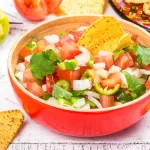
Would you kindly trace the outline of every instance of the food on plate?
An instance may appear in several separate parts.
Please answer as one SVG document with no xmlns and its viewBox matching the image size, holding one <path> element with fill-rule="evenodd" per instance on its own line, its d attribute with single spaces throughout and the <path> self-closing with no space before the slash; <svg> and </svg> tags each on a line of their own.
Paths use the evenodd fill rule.
<svg viewBox="0 0 150 150">
<path fill-rule="evenodd" d="M 79 1 L 73 0 L 63 0 L 59 7 L 57 11 L 58 14 L 65 14 L 69 15 L 80 14 L 102 14 L 104 9 L 106 0 L 77 0 Z"/>
<path fill-rule="evenodd" d="M 0 10 L 0 44 L 5 40 L 9 32 L 9 27 L 10 29 L 8 18 L 7 17 L 1 9 Z"/>
<path fill-rule="evenodd" d="M 125 2 L 129 3 L 140 4 L 148 2 L 150 2 L 150 0 L 125 0 Z"/>
<path fill-rule="evenodd" d="M 143 8 L 144 13 L 148 15 L 150 15 L 150 1 L 146 3 L 144 3 Z"/>
<path fill-rule="evenodd" d="M 47 15 L 55 12 L 57 7 L 59 6 L 62 0 L 14 0 L 15 5 L 18 11 L 21 15 L 27 19 L 35 21 L 45 19 Z"/>
<path fill-rule="evenodd" d="M 10 111 L 6 111 L 0 112 L 0 150 L 6 150 L 9 145 L 13 139 L 16 135 L 23 122 L 24 118 L 24 116 L 22 112 L 18 110 L 8 110 Z"/>
<path fill-rule="evenodd" d="M 15 76 L 19 82 L 27 91 L 40 98 L 48 104 L 69 107 L 73 109 L 81 109 L 85 110 L 90 109 L 101 109 L 111 107 L 132 101 L 138 98 L 147 92 L 150 88 L 150 48 L 144 46 L 139 43 L 137 35 L 130 35 L 124 32 L 122 28 L 114 17 L 106 16 L 101 17 L 90 26 L 81 26 L 76 29 L 68 31 L 63 31 L 59 34 L 55 34 L 44 36 L 38 41 L 31 40 L 26 46 L 21 48 L 19 55 L 20 59 L 15 71 Z"/>
<path fill-rule="evenodd" d="M 126 0 L 124 1 L 128 3 L 139 4 L 143 4 L 143 10 L 145 14 L 150 15 L 150 0 Z"/>
</svg>

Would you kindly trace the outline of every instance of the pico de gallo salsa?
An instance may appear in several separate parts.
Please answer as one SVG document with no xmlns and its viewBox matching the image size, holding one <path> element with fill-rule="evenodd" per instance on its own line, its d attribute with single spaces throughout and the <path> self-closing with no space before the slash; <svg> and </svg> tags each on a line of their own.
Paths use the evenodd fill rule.
<svg viewBox="0 0 150 150">
<path fill-rule="evenodd" d="M 54 35 L 56 34 L 46 36 L 39 40 L 34 40 L 30 42 L 23 48 L 21 50 L 19 54 L 20 60 L 16 67 L 15 75 L 18 80 L 26 90 L 50 104 L 58 105 L 68 107 L 79 109 L 98 109 L 111 107 L 116 105 L 120 105 L 134 100 L 147 92 L 150 88 L 150 48 L 141 45 L 137 40 L 138 36 L 134 35 L 131 37 L 134 42 L 132 45 L 127 45 L 123 49 L 119 49 L 113 52 L 110 52 L 105 50 L 101 50 L 97 55 L 93 56 L 90 54 L 89 50 L 81 46 L 77 47 L 76 44 L 86 29 L 86 26 L 83 26 L 74 31 L 63 32 L 58 35 Z"/>
</svg>

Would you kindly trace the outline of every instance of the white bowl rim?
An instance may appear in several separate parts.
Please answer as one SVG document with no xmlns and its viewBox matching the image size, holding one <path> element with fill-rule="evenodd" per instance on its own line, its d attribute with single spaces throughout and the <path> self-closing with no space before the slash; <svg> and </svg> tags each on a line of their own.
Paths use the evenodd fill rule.
<svg viewBox="0 0 150 150">
<path fill-rule="evenodd" d="M 111 107 L 107 108 L 97 109 L 92 109 L 86 110 L 82 109 L 78 109 L 67 107 L 57 105 L 53 105 L 48 103 L 42 99 L 37 97 L 25 89 L 17 80 L 14 75 L 13 68 L 12 70 L 11 63 L 11 57 L 15 48 L 19 42 L 21 40 L 17 40 L 15 44 L 12 47 L 9 53 L 8 58 L 8 70 L 11 77 L 13 81 L 19 88 L 21 90 L 26 94 L 35 100 L 46 105 L 56 108 L 68 111 L 78 112 L 83 113 L 101 113 L 110 111 L 114 111 L 118 109 L 124 108 L 135 104 L 141 101 L 145 98 L 150 95 L 150 91 L 149 91 L 140 97 L 135 100 L 132 101 L 124 104 Z M 24 33 L 20 38 L 21 39 L 28 34 L 33 30 L 41 26 L 46 23 L 61 19 L 68 18 L 68 19 L 74 17 L 100 17 L 105 15 L 70 15 L 67 16 L 63 16 L 55 18 L 54 19 L 42 22 L 37 25 Z M 146 30 L 139 26 L 131 22 L 118 18 L 116 18 L 117 20 L 127 24 L 131 25 L 140 30 L 146 34 L 150 36 L 150 32 L 149 34 Z"/>
</svg>

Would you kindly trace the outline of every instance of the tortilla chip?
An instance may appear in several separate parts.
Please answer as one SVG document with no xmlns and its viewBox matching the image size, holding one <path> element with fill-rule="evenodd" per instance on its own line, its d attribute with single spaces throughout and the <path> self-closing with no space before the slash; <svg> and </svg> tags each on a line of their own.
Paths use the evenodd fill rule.
<svg viewBox="0 0 150 150">
<path fill-rule="evenodd" d="M 127 3 L 140 4 L 148 2 L 150 2 L 150 0 L 125 0 L 126 4 Z"/>
<path fill-rule="evenodd" d="M 146 2 L 148 3 L 144 3 L 143 8 L 144 13 L 148 15 L 150 15 L 150 2 Z"/>
<path fill-rule="evenodd" d="M 118 46 L 119 43 L 120 45 L 119 47 L 121 47 L 121 45 L 125 45 L 122 42 L 120 43 L 120 40 L 123 39 L 124 33 L 119 23 L 114 17 L 110 16 L 103 16 L 96 21 L 90 26 L 88 28 L 83 34 L 77 44 L 77 46 L 82 46 L 86 48 L 90 51 L 92 55 L 94 55 L 98 54 L 100 50 L 104 50 L 112 52 L 116 50 Z M 128 44 L 125 39 L 126 44 Z M 130 43 L 130 40 L 129 41 Z"/>
<path fill-rule="evenodd" d="M 65 14 L 69 15 L 82 14 L 102 14 L 103 12 L 106 0 L 63 0 L 57 11 L 57 14 Z"/>
<path fill-rule="evenodd" d="M 17 132 L 22 124 L 24 119 L 24 116 L 22 112 L 18 110 L 12 110 L 8 111 L 0 112 L 0 150 L 6 150 L 9 145 L 15 136 Z"/>
</svg>

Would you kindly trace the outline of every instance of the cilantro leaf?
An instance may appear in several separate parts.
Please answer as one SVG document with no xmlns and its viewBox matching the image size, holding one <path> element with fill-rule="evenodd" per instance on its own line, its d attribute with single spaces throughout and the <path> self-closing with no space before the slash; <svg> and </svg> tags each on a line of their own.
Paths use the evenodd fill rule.
<svg viewBox="0 0 150 150">
<path fill-rule="evenodd" d="M 33 51 L 35 47 L 36 48 L 37 47 L 37 43 L 32 41 L 33 42 L 28 43 L 26 47 L 30 50 Z"/>
<path fill-rule="evenodd" d="M 148 48 L 144 46 L 138 45 L 134 45 L 133 48 L 133 50 L 137 58 L 137 62 L 139 63 L 143 63 L 142 64 L 146 65 L 150 64 L 150 48 Z"/>
<path fill-rule="evenodd" d="M 51 48 L 50 50 L 44 51 L 42 52 L 44 57 L 48 59 L 50 61 L 51 61 L 56 65 L 58 65 L 56 64 L 62 62 L 62 59 L 59 57 L 58 56 Z"/>
<path fill-rule="evenodd" d="M 143 84 L 141 80 L 140 80 L 134 76 L 129 74 L 129 73 L 125 71 L 123 72 L 126 78 L 128 85 L 128 89 L 133 92 L 132 93 L 134 96 L 136 93 L 136 98 L 142 95 L 146 92 L 146 88 L 144 84 Z"/>
<path fill-rule="evenodd" d="M 118 91 L 116 95 L 117 99 L 117 101 L 124 103 L 126 103 L 133 100 L 133 97 L 129 94 L 128 94 L 124 91 Z"/>
<path fill-rule="evenodd" d="M 72 95 L 73 94 L 65 90 L 59 86 L 55 84 L 53 88 L 52 96 L 56 98 L 60 98 L 71 99 Z"/>
<path fill-rule="evenodd" d="M 29 67 L 31 70 L 32 74 L 34 78 L 43 79 L 44 77 L 45 76 L 49 74 L 52 74 L 54 71 L 54 67 L 57 63 L 61 61 L 61 59 L 56 55 L 58 54 L 55 54 L 53 50 L 49 50 L 45 51 L 41 52 L 43 53 L 37 54 L 33 54 L 31 58 Z"/>
</svg>

